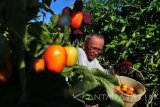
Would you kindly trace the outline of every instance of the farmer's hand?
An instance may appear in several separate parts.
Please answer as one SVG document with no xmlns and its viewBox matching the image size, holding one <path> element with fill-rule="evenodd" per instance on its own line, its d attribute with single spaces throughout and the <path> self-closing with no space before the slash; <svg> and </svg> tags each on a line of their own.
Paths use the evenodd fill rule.
<svg viewBox="0 0 160 107">
<path fill-rule="evenodd" d="M 117 74 L 123 73 L 126 74 L 132 70 L 133 63 L 127 60 L 127 59 L 123 59 L 119 61 L 114 67 L 114 72 Z"/>
</svg>

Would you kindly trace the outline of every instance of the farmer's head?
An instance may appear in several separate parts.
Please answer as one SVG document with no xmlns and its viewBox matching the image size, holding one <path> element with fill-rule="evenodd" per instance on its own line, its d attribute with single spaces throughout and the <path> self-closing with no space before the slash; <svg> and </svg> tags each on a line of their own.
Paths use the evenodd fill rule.
<svg viewBox="0 0 160 107">
<path fill-rule="evenodd" d="M 85 50 L 87 57 L 89 60 L 94 60 L 98 55 L 99 57 L 99 55 L 103 49 L 105 41 L 104 37 L 100 34 L 98 34 L 94 33 L 94 34 L 87 35 L 85 38 L 85 40 L 83 44 L 82 43 L 82 48 Z"/>
</svg>

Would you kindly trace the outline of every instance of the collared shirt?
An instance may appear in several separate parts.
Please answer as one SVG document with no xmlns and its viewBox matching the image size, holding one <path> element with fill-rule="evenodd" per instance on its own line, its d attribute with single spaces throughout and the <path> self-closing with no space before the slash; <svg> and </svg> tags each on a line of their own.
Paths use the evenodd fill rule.
<svg viewBox="0 0 160 107">
<path fill-rule="evenodd" d="M 78 57 L 77 64 L 80 65 L 87 66 L 88 68 L 88 69 L 92 70 L 90 69 L 97 68 L 103 71 L 108 72 L 108 71 L 103 68 L 100 64 L 98 60 L 95 58 L 94 60 L 90 61 L 88 59 L 86 55 L 86 54 L 82 48 L 77 48 L 78 50 L 79 56 Z"/>
</svg>

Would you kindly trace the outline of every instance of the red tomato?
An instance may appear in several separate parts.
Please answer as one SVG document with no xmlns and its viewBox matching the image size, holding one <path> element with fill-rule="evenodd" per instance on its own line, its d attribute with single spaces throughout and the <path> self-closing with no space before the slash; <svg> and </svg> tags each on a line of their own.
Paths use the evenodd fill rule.
<svg viewBox="0 0 160 107">
<path fill-rule="evenodd" d="M 67 54 L 68 58 L 67 56 L 67 61 L 66 66 L 70 67 L 75 65 L 77 61 L 78 57 L 78 52 L 76 48 L 71 46 L 65 46 L 65 47 Z"/>
<path fill-rule="evenodd" d="M 43 58 L 38 58 L 40 59 L 35 59 L 33 65 L 34 71 L 38 73 L 39 72 L 43 72 L 45 69 L 45 63 Z"/>
<path fill-rule="evenodd" d="M 71 25 L 70 23 L 71 28 L 75 29 L 80 28 L 82 23 L 83 17 L 83 13 L 81 12 L 73 12 L 72 16 L 71 17 Z"/>
<path fill-rule="evenodd" d="M 46 49 L 44 54 L 44 58 L 46 65 L 47 69 L 52 72 L 56 73 L 60 73 L 62 71 L 66 64 L 67 60 L 67 54 L 65 48 L 62 46 L 54 45 L 49 46 L 47 49 Z"/>
</svg>

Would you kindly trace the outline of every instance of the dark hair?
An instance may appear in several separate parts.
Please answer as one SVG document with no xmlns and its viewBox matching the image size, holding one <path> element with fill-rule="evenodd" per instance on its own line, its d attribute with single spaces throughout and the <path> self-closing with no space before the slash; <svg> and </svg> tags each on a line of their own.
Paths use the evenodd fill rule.
<svg viewBox="0 0 160 107">
<path fill-rule="evenodd" d="M 100 34 L 96 33 L 91 33 L 93 34 L 86 35 L 85 40 L 84 39 L 85 43 L 89 44 L 88 43 L 91 38 L 95 36 L 100 38 L 104 40 L 105 42 L 104 36 Z"/>
</svg>

